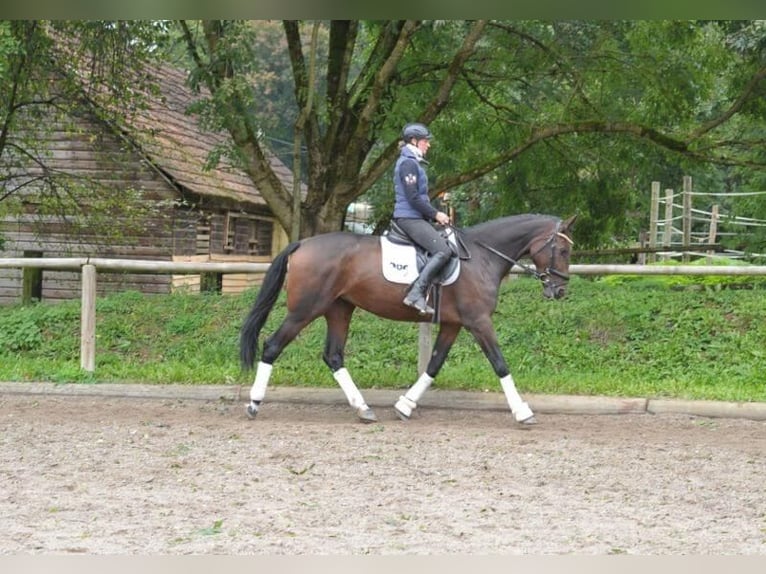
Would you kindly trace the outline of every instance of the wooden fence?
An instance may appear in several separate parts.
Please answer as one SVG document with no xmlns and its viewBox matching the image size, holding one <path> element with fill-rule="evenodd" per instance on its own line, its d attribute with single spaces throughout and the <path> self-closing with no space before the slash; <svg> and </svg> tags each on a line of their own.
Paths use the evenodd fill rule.
<svg viewBox="0 0 766 574">
<path fill-rule="evenodd" d="M 691 176 L 684 176 L 682 180 L 682 191 L 677 193 L 671 188 L 665 189 L 664 195 L 660 195 L 661 185 L 657 180 L 651 183 L 651 195 L 650 220 L 646 253 L 649 262 L 655 261 L 658 256 L 665 259 L 680 254 L 683 262 L 688 262 L 696 251 L 705 250 L 709 263 L 715 252 L 724 252 L 725 257 L 738 257 L 742 254 L 731 250 L 725 250 L 716 242 L 722 237 L 739 235 L 744 228 L 766 227 L 766 220 L 727 214 L 718 203 L 711 204 L 708 211 L 693 207 L 693 197 L 718 198 L 730 203 L 740 197 L 766 195 L 766 191 L 744 192 L 702 192 L 694 190 Z M 750 254 L 751 256 L 764 257 L 764 254 Z M 681 203 L 674 203 L 680 195 Z M 696 222 L 698 230 L 693 229 Z M 676 226 L 680 220 L 680 228 Z"/>
<path fill-rule="evenodd" d="M 97 270 L 184 274 L 209 273 L 235 273 L 239 274 L 262 273 L 268 270 L 270 263 L 230 262 L 226 263 L 129 260 L 93 258 L 0 258 L 0 268 L 22 268 L 80 270 L 82 289 L 81 324 L 81 369 L 91 372 L 95 371 L 96 307 L 96 292 Z M 570 265 L 571 275 L 595 276 L 616 274 L 633 275 L 673 275 L 766 276 L 766 266 L 712 266 L 666 265 L 660 266 L 617 264 L 599 264 Z M 418 373 L 424 371 L 431 354 L 431 323 L 420 323 Z M 514 267 L 511 274 L 524 274 L 522 269 Z"/>
</svg>

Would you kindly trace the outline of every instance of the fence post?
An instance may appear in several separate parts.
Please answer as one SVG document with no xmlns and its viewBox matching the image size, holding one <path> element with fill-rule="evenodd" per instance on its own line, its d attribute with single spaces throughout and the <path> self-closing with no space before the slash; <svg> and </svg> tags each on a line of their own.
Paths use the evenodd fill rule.
<svg viewBox="0 0 766 574">
<path fill-rule="evenodd" d="M 96 324 L 95 317 L 96 287 L 96 269 L 94 265 L 90 264 L 86 264 L 82 266 L 81 277 L 82 288 L 81 309 L 81 369 L 90 372 L 94 372 L 95 368 L 95 328 Z"/>
<path fill-rule="evenodd" d="M 639 232 L 639 251 L 637 254 L 637 263 L 640 265 L 646 265 L 647 261 L 647 254 L 644 250 L 647 246 L 648 241 L 647 237 L 648 235 L 648 231 L 643 230 Z"/>
<path fill-rule="evenodd" d="M 660 182 L 654 180 L 651 184 L 651 198 L 650 219 L 649 242 L 649 248 L 653 251 L 656 247 L 657 243 L 658 214 L 659 212 L 659 202 Z M 653 263 L 656 259 L 656 255 L 655 252 L 651 251 L 648 256 L 648 261 Z"/>
<path fill-rule="evenodd" d="M 663 246 L 669 250 L 672 242 L 673 224 L 673 214 L 674 210 L 673 201 L 674 190 L 669 188 L 665 190 L 665 226 L 663 232 Z M 664 259 L 671 259 L 667 255 Z"/>
<path fill-rule="evenodd" d="M 418 377 L 424 372 L 430 359 L 432 348 L 432 322 L 421 322 L 419 325 L 419 338 L 418 373 Z"/>
<path fill-rule="evenodd" d="M 685 249 L 682 255 L 682 262 L 689 262 L 690 258 L 689 254 L 686 248 L 691 245 L 692 210 L 692 181 L 690 176 L 683 176 L 683 248 Z"/>
<path fill-rule="evenodd" d="M 715 242 L 717 231 L 717 225 L 719 217 L 719 204 L 712 205 L 710 228 L 709 226 L 708 243 L 712 246 Z M 712 259 L 713 251 L 708 249 L 707 254 L 706 263 L 712 263 Z"/>
</svg>

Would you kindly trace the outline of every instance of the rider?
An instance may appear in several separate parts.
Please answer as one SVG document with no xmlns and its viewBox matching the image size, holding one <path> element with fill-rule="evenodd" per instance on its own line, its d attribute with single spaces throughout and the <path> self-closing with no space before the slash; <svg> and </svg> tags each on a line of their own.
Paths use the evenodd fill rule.
<svg viewBox="0 0 766 574">
<path fill-rule="evenodd" d="M 434 227 L 431 220 L 443 226 L 450 225 L 450 217 L 445 213 L 436 209 L 431 205 L 428 192 L 428 180 L 424 167 L 428 163 L 424 158 L 430 148 L 432 135 L 426 126 L 420 123 L 408 123 L 402 130 L 401 154 L 396 163 L 394 174 L 395 202 L 393 217 L 396 224 L 407 233 L 410 238 L 428 252 L 431 256 L 404 298 L 403 303 L 418 310 L 422 314 L 433 314 L 434 310 L 427 305 L 427 291 L 433 279 L 447 263 L 453 254 L 450 244 Z"/>
</svg>

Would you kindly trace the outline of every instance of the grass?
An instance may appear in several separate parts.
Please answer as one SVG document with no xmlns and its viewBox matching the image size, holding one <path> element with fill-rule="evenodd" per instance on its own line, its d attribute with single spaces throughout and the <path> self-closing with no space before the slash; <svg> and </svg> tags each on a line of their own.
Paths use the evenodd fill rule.
<svg viewBox="0 0 766 574">
<path fill-rule="evenodd" d="M 538 283 L 528 278 L 505 281 L 494 320 L 500 344 L 521 393 L 631 396 L 766 402 L 766 290 L 763 280 L 741 277 L 736 282 L 671 277 L 586 279 L 574 277 L 567 300 L 543 301 Z M 7 307 L 0 309 L 0 381 L 98 382 L 125 382 L 195 384 L 250 384 L 252 375 L 240 371 L 238 360 L 239 328 L 254 299 L 254 290 L 238 296 L 176 294 L 168 296 L 122 293 L 97 300 L 96 373 L 79 370 L 80 301 Z M 416 380 L 418 325 L 384 320 L 358 309 L 352 322 L 345 362 L 360 388 L 406 388 Z M 328 387 L 337 385 L 321 359 L 324 342 L 324 322 L 318 319 L 299 335 L 275 364 L 271 384 Z M 462 331 L 434 385 L 439 388 L 500 391 L 498 380 L 476 343 Z M 272 333 L 285 311 L 280 299 L 262 333 Z"/>
</svg>

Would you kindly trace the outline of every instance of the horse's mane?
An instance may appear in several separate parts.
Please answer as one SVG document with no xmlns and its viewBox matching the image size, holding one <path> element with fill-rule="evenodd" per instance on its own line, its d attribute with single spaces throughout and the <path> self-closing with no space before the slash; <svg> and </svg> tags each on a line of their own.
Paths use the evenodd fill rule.
<svg viewBox="0 0 766 574">
<path fill-rule="evenodd" d="M 497 230 L 512 226 L 522 234 L 530 227 L 535 226 L 543 221 L 559 221 L 559 218 L 551 215 L 528 213 L 507 216 L 487 221 L 465 228 L 465 232 L 472 237 L 491 237 Z"/>
</svg>

